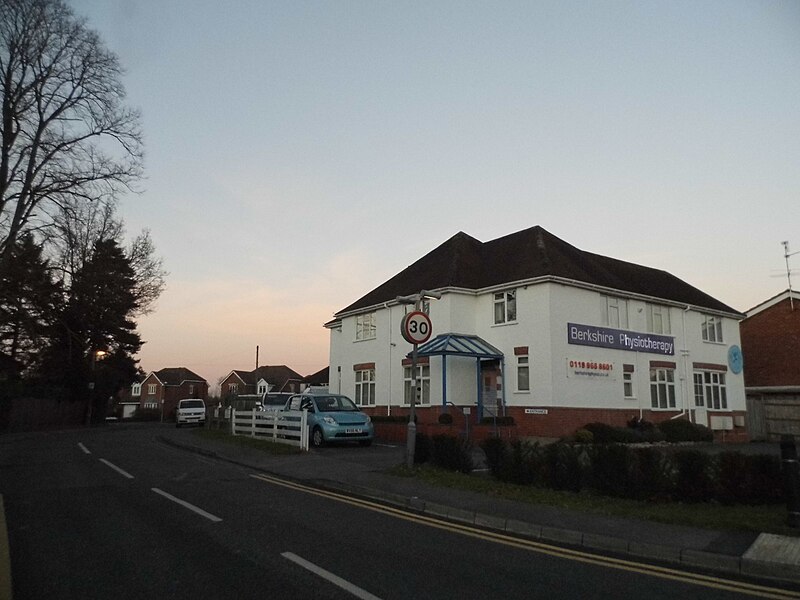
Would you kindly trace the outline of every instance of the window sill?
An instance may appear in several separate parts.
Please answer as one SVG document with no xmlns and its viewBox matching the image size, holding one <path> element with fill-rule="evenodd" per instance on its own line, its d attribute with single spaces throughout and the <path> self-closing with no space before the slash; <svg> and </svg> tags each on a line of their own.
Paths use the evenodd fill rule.
<svg viewBox="0 0 800 600">
<path fill-rule="evenodd" d="M 518 321 L 508 321 L 510 322 L 500 323 L 495 323 L 490 326 L 492 327 L 500 327 L 513 326 L 518 325 Z"/>
<path fill-rule="evenodd" d="M 357 339 L 353 340 L 353 343 L 360 343 L 365 342 L 374 341 L 378 338 L 376 337 L 373 337 L 369 338 Z"/>
</svg>

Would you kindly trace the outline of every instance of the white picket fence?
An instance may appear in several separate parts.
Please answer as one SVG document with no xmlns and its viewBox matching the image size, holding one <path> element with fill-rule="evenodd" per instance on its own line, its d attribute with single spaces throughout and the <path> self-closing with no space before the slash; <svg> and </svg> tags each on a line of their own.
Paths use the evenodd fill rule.
<svg viewBox="0 0 800 600">
<path fill-rule="evenodd" d="M 245 435 L 280 443 L 298 446 L 306 452 L 309 448 L 309 435 L 307 423 L 307 411 L 280 411 L 276 412 L 251 410 L 247 411 L 231 410 L 230 422 L 232 435 Z"/>
</svg>

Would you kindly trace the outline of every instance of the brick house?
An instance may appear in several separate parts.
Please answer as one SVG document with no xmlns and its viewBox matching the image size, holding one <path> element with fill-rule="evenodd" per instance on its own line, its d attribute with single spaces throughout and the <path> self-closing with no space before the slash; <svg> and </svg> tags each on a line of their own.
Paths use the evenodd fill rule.
<svg viewBox="0 0 800 600">
<path fill-rule="evenodd" d="M 185 367 L 167 368 L 151 372 L 139 383 L 132 386 L 132 399 L 139 397 L 139 406 L 143 409 L 155 409 L 161 411 L 163 420 L 173 420 L 178 400 L 188 398 L 197 398 L 206 401 L 208 397 L 208 384 L 206 380 Z"/>
<path fill-rule="evenodd" d="M 746 311 L 746 317 L 740 324 L 742 347 L 744 358 L 744 374 L 748 411 L 748 428 L 752 439 L 779 440 L 782 433 L 800 436 L 800 293 L 787 290 Z"/>
<path fill-rule="evenodd" d="M 325 326 L 330 330 L 330 391 L 346 394 L 372 415 L 408 415 L 412 393 L 418 396 L 418 422 L 435 423 L 440 413 L 449 411 L 460 425 L 498 416 L 513 416 L 518 436 L 561 437 L 594 420 L 621 426 L 634 417 L 656 422 L 679 417 L 708 426 L 727 440 L 746 439 L 744 382 L 741 370 L 739 323 L 743 314 L 667 272 L 580 250 L 537 226 L 483 243 L 461 231 L 393 277 L 336 313 Z M 441 297 L 421 302 L 419 309 L 430 317 L 432 335 L 418 347 L 417 371 L 412 378 L 411 343 L 399 334 L 401 321 L 412 308 L 401 299 L 426 289 Z"/>
<path fill-rule="evenodd" d="M 220 394 L 222 398 L 229 399 L 241 395 L 262 394 L 267 391 L 278 392 L 300 392 L 303 387 L 303 377 L 297 372 L 285 365 L 277 366 L 261 366 L 252 371 L 236 370 L 231 371 L 222 381 L 220 385 Z"/>
</svg>

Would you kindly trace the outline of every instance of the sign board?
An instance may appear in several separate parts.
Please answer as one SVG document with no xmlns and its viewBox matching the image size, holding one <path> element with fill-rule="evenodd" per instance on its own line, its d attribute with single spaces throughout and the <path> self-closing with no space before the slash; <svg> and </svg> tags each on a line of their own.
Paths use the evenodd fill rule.
<svg viewBox="0 0 800 600">
<path fill-rule="evenodd" d="M 566 361 L 567 373 L 567 377 L 579 377 L 593 379 L 606 379 L 617 380 L 616 374 L 617 370 L 613 362 L 607 361 L 568 359 Z"/>
<path fill-rule="evenodd" d="M 613 329 L 581 324 L 567 323 L 567 340 L 569 344 L 615 349 L 636 352 L 642 352 L 665 355 L 675 355 L 675 337 L 654 334 Z"/>
<path fill-rule="evenodd" d="M 430 338 L 432 331 L 432 327 L 430 319 L 424 312 L 418 311 L 414 311 L 405 315 L 401 322 L 401 334 L 406 341 L 412 344 L 423 344 Z"/>
<path fill-rule="evenodd" d="M 525 409 L 525 414 L 536 415 L 547 415 L 548 413 L 548 409 L 538 408 L 529 408 Z"/>
</svg>

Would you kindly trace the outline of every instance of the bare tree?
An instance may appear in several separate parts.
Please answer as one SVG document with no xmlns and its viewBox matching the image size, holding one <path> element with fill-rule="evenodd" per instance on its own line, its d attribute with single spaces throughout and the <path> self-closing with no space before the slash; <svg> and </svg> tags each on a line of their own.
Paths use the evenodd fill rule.
<svg viewBox="0 0 800 600">
<path fill-rule="evenodd" d="M 58 212 L 83 203 L 114 198 L 121 189 L 128 189 L 141 177 L 142 145 L 139 112 L 123 105 L 125 92 L 121 82 L 122 71 L 116 56 L 106 48 L 96 33 L 88 28 L 85 19 L 77 18 L 63 0 L 4 0 L 0 18 L 0 93 L 2 97 L 2 120 L 0 132 L 0 260 L 7 253 L 21 233 L 49 227 Z"/>
<path fill-rule="evenodd" d="M 70 201 L 62 204 L 58 213 L 54 215 L 48 247 L 50 259 L 59 274 L 58 278 L 66 290 L 70 289 L 73 277 L 81 270 L 90 259 L 97 243 L 112 240 L 122 247 L 126 236 L 123 221 L 116 216 L 116 203 L 112 200 L 101 200 L 93 203 Z M 135 276 L 133 291 L 136 301 L 135 316 L 149 314 L 155 302 L 164 290 L 167 273 L 163 268 L 163 260 L 155 254 L 155 249 L 149 230 L 145 229 L 129 243 L 125 252 Z"/>
</svg>

